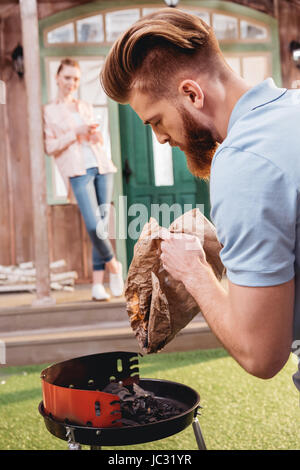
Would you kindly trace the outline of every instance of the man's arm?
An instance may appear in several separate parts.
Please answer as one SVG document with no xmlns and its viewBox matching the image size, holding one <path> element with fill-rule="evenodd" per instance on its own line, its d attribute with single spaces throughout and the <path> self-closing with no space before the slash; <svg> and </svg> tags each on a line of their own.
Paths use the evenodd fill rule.
<svg viewBox="0 0 300 470">
<path fill-rule="evenodd" d="M 294 279 L 279 285 L 264 287 L 246 287 L 237 285 L 228 281 L 229 286 L 227 292 L 216 278 L 210 266 L 206 261 L 205 254 L 199 241 L 194 237 L 194 243 L 198 244 L 197 250 L 190 250 L 189 236 L 184 235 L 181 239 L 167 238 L 162 244 L 162 260 L 166 269 L 174 278 L 183 282 L 186 288 L 198 303 L 202 313 L 211 329 L 223 345 L 238 363 L 248 372 L 258 377 L 266 379 L 275 375 L 284 365 L 289 357 L 292 338 L 293 309 L 294 299 Z"/>
</svg>

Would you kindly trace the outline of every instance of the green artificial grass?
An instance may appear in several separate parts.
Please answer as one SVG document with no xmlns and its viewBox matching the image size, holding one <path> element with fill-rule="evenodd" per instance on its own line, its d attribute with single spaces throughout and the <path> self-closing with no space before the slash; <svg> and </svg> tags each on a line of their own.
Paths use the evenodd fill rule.
<svg viewBox="0 0 300 470">
<path fill-rule="evenodd" d="M 299 395 L 292 381 L 291 375 L 296 371 L 296 365 L 291 357 L 280 373 L 270 380 L 262 380 L 249 375 L 222 349 L 202 351 L 204 350 L 175 353 L 164 353 L 140 357 L 140 377 L 157 378 L 180 382 L 192 387 L 200 393 L 202 409 L 199 419 L 203 435 L 208 449 L 233 450 L 239 449 L 260 450 L 299 449 L 300 445 L 299 429 L 300 425 Z M 38 412 L 38 404 L 42 400 L 40 378 L 40 372 L 46 365 L 21 367 L 0 367 L 0 450 L 67 450 L 67 443 L 51 435 L 46 429 L 42 418 Z M 113 447 L 103 447 L 108 450 L 196 450 L 197 446 L 191 425 L 182 432 L 162 440 L 133 446 Z M 86 451 L 89 446 L 82 446 Z"/>
</svg>

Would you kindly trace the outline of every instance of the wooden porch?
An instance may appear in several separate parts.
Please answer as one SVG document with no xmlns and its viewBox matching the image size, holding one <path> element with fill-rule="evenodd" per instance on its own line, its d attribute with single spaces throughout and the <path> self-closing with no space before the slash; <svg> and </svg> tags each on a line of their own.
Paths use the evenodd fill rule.
<svg viewBox="0 0 300 470">
<path fill-rule="evenodd" d="M 53 292 L 57 304 L 44 306 L 32 306 L 32 302 L 35 297 L 33 293 L 19 293 L 1 294 L 0 325 L 0 340 L 6 343 L 6 366 L 51 363 L 82 355 L 121 350 L 141 352 L 129 324 L 124 298 L 114 298 L 106 302 L 95 302 L 90 299 L 91 285 L 77 285 L 74 292 Z M 220 344 L 212 333 L 200 313 L 164 350 L 164 352 L 217 348 Z"/>
</svg>

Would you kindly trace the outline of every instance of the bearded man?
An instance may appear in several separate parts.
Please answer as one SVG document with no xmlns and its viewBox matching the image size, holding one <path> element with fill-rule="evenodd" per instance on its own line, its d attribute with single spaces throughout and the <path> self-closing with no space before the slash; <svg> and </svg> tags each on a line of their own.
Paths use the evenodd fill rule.
<svg viewBox="0 0 300 470">
<path fill-rule="evenodd" d="M 108 96 L 120 103 L 129 103 L 146 125 L 150 124 L 159 142 L 177 146 L 185 153 L 190 171 L 200 178 L 210 178 L 211 217 L 222 245 L 221 258 L 227 271 L 228 289 L 223 289 L 207 262 L 200 242 L 185 235 L 180 239 L 168 236 L 162 244 L 162 258 L 165 268 L 174 278 L 183 282 L 186 288 L 198 303 L 201 311 L 211 329 L 233 357 L 246 371 L 260 378 L 270 378 L 280 371 L 289 357 L 292 345 L 300 339 L 300 278 L 299 274 L 300 252 L 300 210 L 298 194 L 300 186 L 300 92 L 276 87 L 271 77 L 252 88 L 227 65 L 212 29 L 198 17 L 169 7 L 144 17 L 127 30 L 114 44 L 106 60 L 101 76 L 102 85 Z M 294 383 L 300 390 L 300 377 L 298 373 L 294 375 Z M 196 252 L 190 250 L 192 240 L 197 248 Z"/>
</svg>

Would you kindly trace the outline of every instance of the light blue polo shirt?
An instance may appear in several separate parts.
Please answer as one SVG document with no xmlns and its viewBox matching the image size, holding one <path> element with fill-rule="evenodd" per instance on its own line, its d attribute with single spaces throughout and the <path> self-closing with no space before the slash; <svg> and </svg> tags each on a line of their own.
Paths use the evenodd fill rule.
<svg viewBox="0 0 300 470">
<path fill-rule="evenodd" d="M 223 246 L 220 255 L 227 272 L 228 279 L 235 284 L 246 286 L 273 286 L 289 281 L 295 276 L 294 340 L 299 340 L 292 346 L 300 347 L 300 208 L 299 200 L 300 180 L 300 90 L 289 90 L 276 87 L 273 80 L 269 78 L 246 92 L 237 102 L 230 117 L 227 136 L 216 152 L 212 164 L 210 183 L 211 209 L 211 218 L 216 228 L 219 240 Z M 300 372 L 293 377 L 296 385 L 300 390 Z"/>
</svg>

